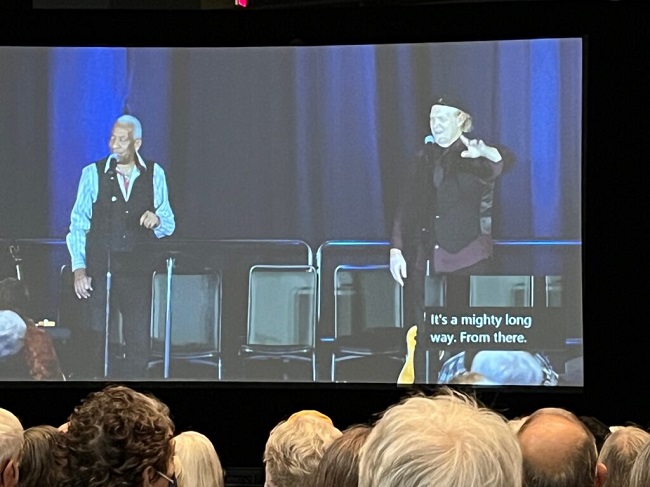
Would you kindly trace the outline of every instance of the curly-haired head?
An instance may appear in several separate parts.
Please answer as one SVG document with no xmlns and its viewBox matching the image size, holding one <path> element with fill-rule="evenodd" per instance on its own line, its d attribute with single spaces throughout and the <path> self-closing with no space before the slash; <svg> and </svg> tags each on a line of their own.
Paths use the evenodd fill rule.
<svg viewBox="0 0 650 487">
<path fill-rule="evenodd" d="M 144 477 L 156 479 L 159 475 L 157 471 L 167 473 L 174 454 L 173 439 L 174 425 L 169 415 L 169 408 L 156 398 L 135 391 L 125 386 L 110 386 L 99 392 L 91 393 L 74 411 L 69 418 L 66 440 L 68 462 L 66 470 L 66 486 L 95 487 L 142 486 Z"/>
</svg>

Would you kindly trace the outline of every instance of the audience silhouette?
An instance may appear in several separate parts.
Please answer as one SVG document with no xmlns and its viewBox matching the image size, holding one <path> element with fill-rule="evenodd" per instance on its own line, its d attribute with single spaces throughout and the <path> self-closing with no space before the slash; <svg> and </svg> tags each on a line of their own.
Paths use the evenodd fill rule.
<svg viewBox="0 0 650 487">
<path fill-rule="evenodd" d="M 265 487 L 461 487 L 643 487 L 650 485 L 650 432 L 635 424 L 608 426 L 594 417 L 580 417 L 565 408 L 545 407 L 511 419 L 481 403 L 476 394 L 441 385 L 434 393 L 410 392 L 373 418 L 339 429 L 328 415 L 316 410 L 302 409 L 279 421 L 268 434 L 262 457 Z M 242 484 L 230 484 L 216 449 L 208 435 L 190 429 L 176 434 L 169 407 L 158 398 L 121 384 L 111 384 L 84 397 L 60 427 L 42 424 L 25 427 L 14 413 L 0 407 L 0 487 L 226 487 Z M 602 440 L 602 445 L 592 431 L 595 425 Z M 262 482 L 245 484 L 261 487 Z"/>
</svg>

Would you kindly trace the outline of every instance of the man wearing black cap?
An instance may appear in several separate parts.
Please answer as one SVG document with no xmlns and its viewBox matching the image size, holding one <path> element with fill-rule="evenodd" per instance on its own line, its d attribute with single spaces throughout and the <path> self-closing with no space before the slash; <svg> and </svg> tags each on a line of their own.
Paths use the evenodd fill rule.
<svg viewBox="0 0 650 487">
<path fill-rule="evenodd" d="M 445 304 L 449 306 L 455 300 L 467 295 L 461 287 L 469 288 L 469 278 L 449 279 L 449 274 L 466 276 L 487 273 L 493 249 L 491 230 L 491 215 L 495 181 L 504 168 L 504 159 L 499 149 L 485 144 L 483 140 L 469 139 L 463 134 L 472 130 L 472 118 L 459 100 L 448 97 L 436 98 L 430 113 L 430 134 L 424 140 L 425 144 L 414 165 L 410 168 L 401 195 L 392 230 L 390 257 L 390 269 L 394 279 L 403 287 L 407 274 L 407 260 L 411 275 L 405 288 L 406 314 L 405 318 L 408 325 L 424 326 L 424 287 L 425 275 L 446 276 Z M 416 381 L 424 381 L 418 372 L 424 361 L 416 357 Z"/>
</svg>

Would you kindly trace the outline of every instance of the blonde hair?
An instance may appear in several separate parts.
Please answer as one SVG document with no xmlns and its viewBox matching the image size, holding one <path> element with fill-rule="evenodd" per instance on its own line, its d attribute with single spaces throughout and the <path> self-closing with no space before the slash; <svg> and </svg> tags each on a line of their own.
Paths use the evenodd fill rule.
<svg viewBox="0 0 650 487">
<path fill-rule="evenodd" d="M 195 431 L 187 431 L 175 436 L 175 453 L 174 460 L 177 483 L 179 487 L 224 487 L 224 472 L 218 455 L 211 441 L 204 435 Z"/>
<path fill-rule="evenodd" d="M 310 410 L 304 410 L 294 414 L 288 419 L 277 424 L 270 433 L 265 448 L 263 460 L 265 464 L 267 473 L 278 487 L 303 487 L 309 484 L 323 456 L 326 449 L 333 440 L 341 436 L 342 432 L 334 426 L 331 419 L 318 411 Z"/>
</svg>

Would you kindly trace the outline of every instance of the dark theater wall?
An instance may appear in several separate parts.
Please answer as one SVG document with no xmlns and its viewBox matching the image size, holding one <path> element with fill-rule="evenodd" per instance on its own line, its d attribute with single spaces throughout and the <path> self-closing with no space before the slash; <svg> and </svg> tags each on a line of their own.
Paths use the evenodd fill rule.
<svg viewBox="0 0 650 487">
<path fill-rule="evenodd" d="M 579 390 L 560 388 L 551 389 L 503 388 L 471 389 L 485 404 L 510 417 L 528 414 L 538 407 L 557 406 L 616 425 L 629 421 L 650 427 L 650 403 L 645 392 L 648 361 L 647 301 L 644 297 L 645 224 L 647 220 L 643 173 L 648 153 L 645 140 L 646 94 L 640 82 L 648 76 L 640 50 L 648 34 L 636 6 L 624 1 L 611 2 L 504 1 L 500 2 L 339 2 L 336 6 L 322 2 L 312 7 L 264 8 L 261 0 L 251 9 L 128 10 L 99 8 L 92 10 L 32 9 L 17 1 L 0 8 L 0 46 L 41 45 L 184 45 L 287 45 L 298 40 L 304 44 L 457 41 L 472 39 L 546 38 L 556 36 L 583 37 L 585 41 L 583 176 L 583 228 L 585 387 Z M 436 388 L 401 388 L 388 384 L 340 384 L 171 382 L 126 383 L 141 391 L 153 393 L 169 405 L 178 430 L 196 429 L 211 437 L 225 467 L 261 467 L 263 447 L 269 430 L 279 421 L 298 409 L 317 409 L 332 417 L 339 428 L 367 421 L 401 397 L 420 390 L 432 391 Z M 61 424 L 83 396 L 102 387 L 103 383 L 68 383 L 0 382 L 0 406 L 16 413 L 26 425 Z M 1 194 L 13 193 L 16 184 L 30 205 L 29 218 L 44 229 L 48 219 L 37 209 L 49 204 L 43 195 L 48 182 L 44 177 L 30 173 L 34 161 L 23 161 L 25 173 L 3 159 L 10 151 L 0 146 L 0 237 L 6 234 L 7 225 L 24 230 L 20 238 L 45 238 L 51 235 L 31 231 L 27 221 L 15 218 L 15 208 L 25 201 L 6 201 Z M 16 144 L 38 143 L 24 136 Z M 77 31 L 68 29 L 72 20 Z M 40 83 L 36 72 L 33 83 Z M 34 112 L 34 124 L 40 123 Z"/>
</svg>

